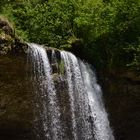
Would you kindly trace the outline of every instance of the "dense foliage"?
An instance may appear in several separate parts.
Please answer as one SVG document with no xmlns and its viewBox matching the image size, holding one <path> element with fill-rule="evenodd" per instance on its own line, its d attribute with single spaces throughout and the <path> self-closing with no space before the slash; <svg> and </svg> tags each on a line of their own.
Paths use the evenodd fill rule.
<svg viewBox="0 0 140 140">
<path fill-rule="evenodd" d="M 140 9 L 140 0 L 4 0 L 0 2 L 1 14 L 6 16 L 14 22 L 16 27 L 16 33 L 23 38 L 28 41 L 47 45 L 53 47 L 73 50 L 78 55 L 83 58 L 94 64 L 98 67 L 105 67 L 110 68 L 122 66 L 127 66 L 134 69 L 139 70 L 140 66 L 140 15 L 139 17 Z M 77 46 L 75 42 L 80 42 Z"/>
</svg>

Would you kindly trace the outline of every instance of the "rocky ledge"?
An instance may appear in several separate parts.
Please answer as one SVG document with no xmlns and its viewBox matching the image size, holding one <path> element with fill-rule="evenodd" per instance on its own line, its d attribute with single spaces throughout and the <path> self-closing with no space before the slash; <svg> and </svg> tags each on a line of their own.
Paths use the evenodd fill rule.
<svg viewBox="0 0 140 140">
<path fill-rule="evenodd" d="M 29 140 L 34 139 L 33 136 L 33 106 L 32 101 L 33 97 L 32 90 L 27 86 L 32 84 L 28 81 L 26 77 L 28 72 L 27 64 L 26 59 L 27 61 L 26 53 L 25 53 L 27 49 L 27 44 L 25 43 L 15 35 L 14 29 L 11 24 L 7 20 L 2 17 L 0 17 L 0 139 L 3 140 Z"/>
<path fill-rule="evenodd" d="M 28 47 L 26 43 L 16 35 L 13 27 L 11 23 L 9 23 L 9 21 L 3 17 L 0 17 L 0 55 L 11 54 L 13 53 L 14 54 L 24 53 L 27 49 L 27 47 Z"/>
</svg>

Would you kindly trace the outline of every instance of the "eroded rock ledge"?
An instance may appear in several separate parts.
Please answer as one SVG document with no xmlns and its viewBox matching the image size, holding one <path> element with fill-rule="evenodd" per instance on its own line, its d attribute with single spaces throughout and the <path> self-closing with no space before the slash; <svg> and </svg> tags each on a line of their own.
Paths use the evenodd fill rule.
<svg viewBox="0 0 140 140">
<path fill-rule="evenodd" d="M 33 140 L 34 138 L 33 125 L 33 96 L 31 88 L 29 88 L 31 84 L 29 80 L 27 80 L 27 74 L 29 69 L 25 66 L 27 66 L 27 58 L 26 56 L 27 44 L 25 43 L 17 37 L 16 36 L 13 28 L 7 20 L 1 17 L 0 18 L 0 139 L 3 140 Z"/>
</svg>

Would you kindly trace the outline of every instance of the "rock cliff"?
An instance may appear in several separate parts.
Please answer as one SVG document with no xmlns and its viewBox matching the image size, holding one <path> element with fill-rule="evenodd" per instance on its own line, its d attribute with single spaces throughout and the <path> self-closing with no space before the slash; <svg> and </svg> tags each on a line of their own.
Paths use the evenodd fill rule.
<svg viewBox="0 0 140 140">
<path fill-rule="evenodd" d="M 100 79 L 100 83 L 102 83 L 102 85 L 104 93 L 104 97 L 106 108 L 109 114 L 109 119 L 111 123 L 111 126 L 113 126 L 114 133 L 116 140 L 139 140 L 140 136 L 139 134 L 140 126 L 140 110 L 139 112 L 140 106 L 140 76 L 138 72 L 126 69 L 127 68 L 122 68 L 120 69 L 115 69 L 109 72 L 104 72 L 102 71 L 99 75 Z"/>
<path fill-rule="evenodd" d="M 27 64 L 27 58 L 26 51 L 28 46 L 16 36 L 13 28 L 8 21 L 0 17 L 0 140 L 35 140 L 34 135 L 34 124 L 33 126 L 34 118 L 34 110 L 33 103 L 34 95 L 32 91 L 32 84 L 30 80 L 30 75 L 27 76 L 31 68 Z M 117 69 L 110 72 L 104 71 L 97 72 L 99 76 L 98 77 L 103 89 L 104 93 L 104 97 L 105 103 L 114 132 L 116 140 L 139 140 L 140 120 L 139 122 L 140 114 L 139 110 L 140 106 L 140 79 L 139 74 L 133 71 L 130 71 L 126 69 Z M 52 64 L 56 79 L 56 83 L 58 87 L 63 85 L 57 79 L 57 73 L 54 65 Z M 48 52 L 49 57 L 50 52 L 51 48 Z"/>
<path fill-rule="evenodd" d="M 33 114 L 32 103 L 33 95 L 31 91 L 32 90 L 28 88 L 30 83 L 27 79 L 28 68 L 27 67 L 27 57 L 25 51 L 27 49 L 27 45 L 15 36 L 13 27 L 12 27 L 8 21 L 1 17 L 0 18 L 0 139 L 3 140 L 29 140 L 34 137 L 33 136 L 33 123 L 32 125 L 33 119 Z"/>
</svg>

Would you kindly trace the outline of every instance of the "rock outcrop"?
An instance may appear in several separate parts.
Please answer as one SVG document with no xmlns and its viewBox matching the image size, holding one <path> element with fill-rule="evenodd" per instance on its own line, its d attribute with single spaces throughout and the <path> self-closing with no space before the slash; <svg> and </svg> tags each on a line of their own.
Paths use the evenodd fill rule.
<svg viewBox="0 0 140 140">
<path fill-rule="evenodd" d="M 3 17 L 0 17 L 0 55 L 10 54 L 14 53 L 12 54 L 16 54 L 17 53 L 18 54 L 27 52 L 26 51 L 28 46 L 27 45 L 27 44 L 20 39 L 19 39 L 15 33 L 14 29 L 10 23 L 9 24 L 8 20 Z"/>
<path fill-rule="evenodd" d="M 32 84 L 30 80 L 30 74 L 27 80 L 27 75 L 30 71 L 30 67 L 27 63 L 27 57 L 26 52 L 28 45 L 16 36 L 13 28 L 8 21 L 1 17 L 0 18 L 0 140 L 35 140 L 34 135 L 34 107 L 33 103 L 34 95 L 32 91 Z M 139 110 L 140 106 L 140 78 L 138 74 L 133 71 L 129 71 L 125 69 L 121 70 L 117 69 L 110 72 L 99 72 L 100 83 L 102 83 L 103 91 L 104 89 L 105 104 L 109 114 L 109 118 L 111 122 L 111 126 L 113 127 L 116 140 L 139 140 L 140 120 L 139 122 L 140 114 Z M 57 74 L 58 67 L 59 66 L 52 62 L 55 84 L 59 87 L 65 86 L 57 79 L 60 79 Z M 51 62 L 51 49 L 48 49 L 48 55 Z M 55 50 L 58 59 L 61 59 L 57 50 Z M 63 71 L 63 65 L 60 64 L 59 69 L 61 71 Z M 63 102 L 67 102 L 67 99 L 63 98 Z M 60 96 L 64 96 L 63 94 L 59 95 Z M 69 118 L 63 118 L 67 120 Z"/>
<path fill-rule="evenodd" d="M 32 85 L 31 84 L 27 78 L 28 69 L 27 64 L 27 57 L 25 52 L 28 46 L 15 36 L 13 28 L 8 21 L 0 17 L 0 139 L 3 140 L 29 140 L 34 139 L 33 136 L 33 103 L 32 105 L 33 96 L 32 92 L 28 85 Z"/>
<path fill-rule="evenodd" d="M 109 114 L 109 119 L 113 128 L 116 140 L 139 140 L 140 136 L 139 134 L 140 126 L 140 110 L 139 112 L 140 106 L 140 76 L 138 72 L 126 69 L 127 68 L 124 68 L 120 69 L 116 69 L 109 72 L 101 72 L 99 75 L 102 85 L 104 93 L 105 104 L 108 112 Z"/>
</svg>

